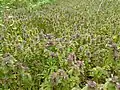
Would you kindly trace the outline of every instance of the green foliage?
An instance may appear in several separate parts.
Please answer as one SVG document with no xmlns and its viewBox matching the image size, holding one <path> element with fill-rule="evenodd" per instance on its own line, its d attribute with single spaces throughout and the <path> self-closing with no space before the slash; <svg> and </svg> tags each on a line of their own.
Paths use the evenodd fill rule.
<svg viewBox="0 0 120 90">
<path fill-rule="evenodd" d="M 40 4 L 41 5 L 47 3 L 53 2 L 55 0 L 1 0 L 0 3 L 1 7 L 8 8 L 18 8 L 27 6 L 36 4 Z"/>
<path fill-rule="evenodd" d="M 120 42 L 120 1 L 118 0 L 56 0 L 54 3 L 54 0 L 0 0 L 1 9 L 0 24 L 0 90 L 54 90 L 115 90 L 120 89 Z"/>
</svg>

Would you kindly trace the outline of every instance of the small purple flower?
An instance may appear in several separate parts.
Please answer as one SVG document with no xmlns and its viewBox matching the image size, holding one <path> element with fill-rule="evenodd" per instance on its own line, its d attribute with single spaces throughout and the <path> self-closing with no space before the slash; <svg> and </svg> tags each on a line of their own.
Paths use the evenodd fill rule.
<svg viewBox="0 0 120 90">
<path fill-rule="evenodd" d="M 120 83 L 117 83 L 116 86 L 117 90 L 120 90 Z"/>
<path fill-rule="evenodd" d="M 52 39 L 53 37 L 53 36 L 49 34 L 45 34 L 44 37 L 48 39 Z"/>
<path fill-rule="evenodd" d="M 88 87 L 95 88 L 96 86 L 96 82 L 94 81 L 88 81 L 87 84 L 88 82 Z"/>
<path fill-rule="evenodd" d="M 111 79 L 111 82 L 116 83 L 118 81 L 118 77 L 117 76 L 113 76 Z"/>
<path fill-rule="evenodd" d="M 68 58 L 67 58 L 69 63 L 73 63 L 76 59 L 76 55 L 74 53 L 70 53 L 68 56 Z"/>
<path fill-rule="evenodd" d="M 46 46 L 51 46 L 55 45 L 55 42 L 54 41 L 50 41 L 46 43 Z"/>
<path fill-rule="evenodd" d="M 77 61 L 77 66 L 82 67 L 84 65 L 84 61 L 79 61 L 81 60 Z"/>
<path fill-rule="evenodd" d="M 51 52 L 50 55 L 52 58 L 57 57 L 57 54 L 53 52 Z"/>
<path fill-rule="evenodd" d="M 59 68 L 58 73 L 59 76 L 64 78 L 65 80 L 67 77 L 67 75 L 65 71 L 61 69 L 60 70 Z"/>
</svg>

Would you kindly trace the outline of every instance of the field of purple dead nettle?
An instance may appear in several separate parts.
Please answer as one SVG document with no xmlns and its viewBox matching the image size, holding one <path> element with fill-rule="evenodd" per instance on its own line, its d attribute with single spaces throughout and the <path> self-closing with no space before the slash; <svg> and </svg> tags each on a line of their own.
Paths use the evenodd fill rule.
<svg viewBox="0 0 120 90">
<path fill-rule="evenodd" d="M 4 8 L 2 22 L 0 25 L 0 90 L 17 90 L 15 89 L 23 90 L 82 90 L 119 90 L 120 88 L 120 42 L 120 1 L 118 0 L 83 0 L 61 0 L 55 2 L 52 4 L 47 4 L 40 6 L 32 8 L 28 7 L 28 8 L 23 7 L 11 8 Z"/>
</svg>

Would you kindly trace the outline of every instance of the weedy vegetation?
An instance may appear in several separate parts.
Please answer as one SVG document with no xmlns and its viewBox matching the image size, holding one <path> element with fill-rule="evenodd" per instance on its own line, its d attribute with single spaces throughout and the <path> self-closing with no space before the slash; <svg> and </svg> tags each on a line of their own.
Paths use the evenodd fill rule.
<svg viewBox="0 0 120 90">
<path fill-rule="evenodd" d="M 120 90 L 120 0 L 0 0 L 0 90 Z"/>
</svg>

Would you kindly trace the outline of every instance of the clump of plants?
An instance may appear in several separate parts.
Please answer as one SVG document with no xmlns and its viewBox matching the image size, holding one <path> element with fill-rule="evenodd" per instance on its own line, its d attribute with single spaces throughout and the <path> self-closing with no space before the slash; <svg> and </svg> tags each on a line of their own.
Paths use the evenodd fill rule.
<svg viewBox="0 0 120 90">
<path fill-rule="evenodd" d="M 5 0 L 4 3 L 1 1 L 3 6 L 5 5 L 9 7 L 2 9 L 2 14 L 0 24 L 0 89 L 5 90 L 17 90 L 15 89 L 24 90 L 85 90 L 120 90 L 120 28 L 120 1 L 118 0 L 72 0 L 58 0 L 51 4 L 38 5 L 40 1 L 36 0 L 30 1 L 29 0 L 23 1 L 18 0 L 17 2 L 7 1 Z M 9 5 L 5 3 L 8 3 L 11 2 Z"/>
</svg>

